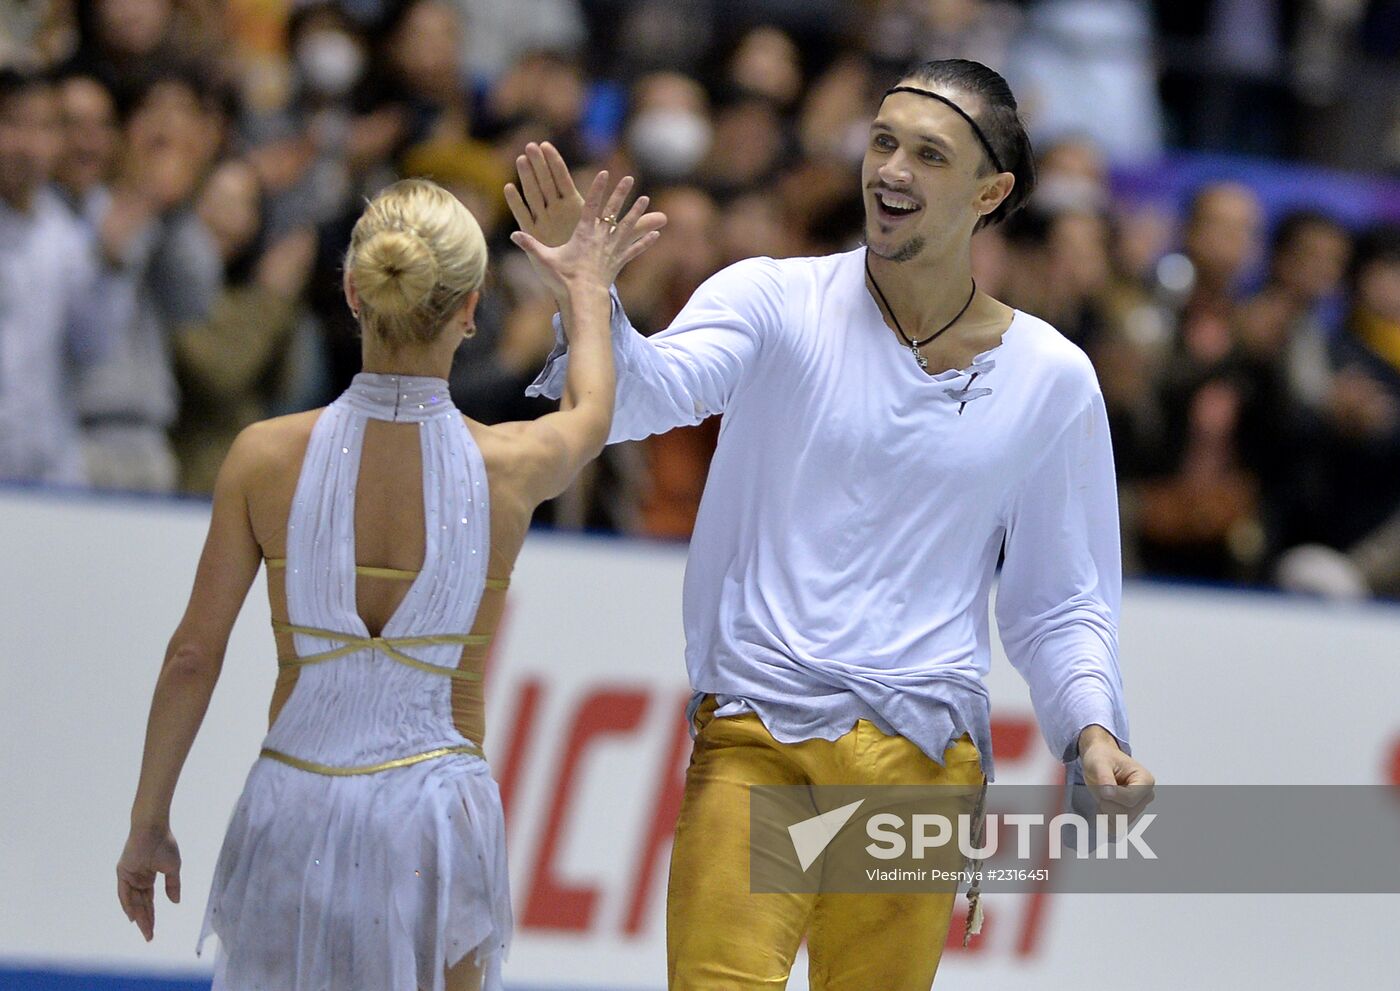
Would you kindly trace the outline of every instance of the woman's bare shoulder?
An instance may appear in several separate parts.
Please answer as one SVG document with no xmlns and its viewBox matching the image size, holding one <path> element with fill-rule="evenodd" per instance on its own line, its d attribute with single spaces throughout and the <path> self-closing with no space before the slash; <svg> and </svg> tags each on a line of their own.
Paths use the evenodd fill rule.
<svg viewBox="0 0 1400 991">
<path fill-rule="evenodd" d="M 494 490 L 504 491 L 520 488 L 523 482 L 522 473 L 529 471 L 528 453 L 530 446 L 530 424 L 522 420 L 489 425 L 464 416 L 464 420 L 481 454 Z"/>
<path fill-rule="evenodd" d="M 256 477 L 270 471 L 279 472 L 290 465 L 299 465 L 305 454 L 312 432 L 323 408 L 319 408 L 255 422 L 240 432 L 228 456 L 228 466 L 243 475 Z"/>
<path fill-rule="evenodd" d="M 525 421 L 514 421 L 491 425 L 485 424 L 464 416 L 464 421 L 485 458 L 500 457 L 509 457 L 529 430 L 529 423 Z"/>
</svg>

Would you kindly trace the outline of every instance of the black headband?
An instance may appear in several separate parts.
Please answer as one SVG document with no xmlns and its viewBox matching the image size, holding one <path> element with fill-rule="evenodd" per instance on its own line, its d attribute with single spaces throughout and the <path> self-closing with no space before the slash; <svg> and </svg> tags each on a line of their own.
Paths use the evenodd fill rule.
<svg viewBox="0 0 1400 991">
<path fill-rule="evenodd" d="M 896 85 L 885 92 L 884 97 L 899 92 L 905 92 L 917 94 L 939 101 L 949 107 L 967 122 L 987 153 L 992 163 L 998 172 L 1008 171 L 1003 167 L 999 158 L 981 128 L 974 119 L 953 101 L 937 93 L 925 89 L 903 85 Z"/>
</svg>

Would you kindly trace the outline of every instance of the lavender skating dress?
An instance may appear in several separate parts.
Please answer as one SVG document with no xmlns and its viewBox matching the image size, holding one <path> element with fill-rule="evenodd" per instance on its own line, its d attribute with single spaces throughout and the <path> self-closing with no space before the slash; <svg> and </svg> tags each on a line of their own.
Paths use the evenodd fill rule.
<svg viewBox="0 0 1400 991">
<path fill-rule="evenodd" d="M 297 680 L 248 776 L 219 856 L 200 944 L 212 933 L 219 942 L 213 991 L 442 991 L 445 969 L 472 953 L 485 969 L 484 991 L 500 991 L 500 969 L 512 928 L 501 801 L 477 741 L 468 740 L 454 725 L 451 702 L 453 679 L 480 676 L 457 668 L 463 646 L 485 638 L 469 636 L 486 582 L 490 527 L 488 490 L 482 457 L 441 379 L 363 374 L 318 419 L 302 466 L 288 525 L 285 566 L 288 624 L 274 624 L 295 635 Z M 354 506 L 365 425 L 371 419 L 419 424 L 426 539 L 423 567 L 380 636 L 372 639 L 356 608 Z"/>
</svg>

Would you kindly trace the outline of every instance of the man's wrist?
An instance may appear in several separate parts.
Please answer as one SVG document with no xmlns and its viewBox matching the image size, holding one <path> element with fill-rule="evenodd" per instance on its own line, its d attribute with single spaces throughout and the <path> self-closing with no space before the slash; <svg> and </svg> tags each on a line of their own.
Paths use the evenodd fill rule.
<svg viewBox="0 0 1400 991">
<path fill-rule="evenodd" d="M 1106 743 L 1117 749 L 1121 749 L 1116 737 L 1106 728 L 1099 724 L 1090 724 L 1081 730 L 1077 739 L 1077 752 L 1081 755 L 1092 746 L 1101 743 Z"/>
</svg>

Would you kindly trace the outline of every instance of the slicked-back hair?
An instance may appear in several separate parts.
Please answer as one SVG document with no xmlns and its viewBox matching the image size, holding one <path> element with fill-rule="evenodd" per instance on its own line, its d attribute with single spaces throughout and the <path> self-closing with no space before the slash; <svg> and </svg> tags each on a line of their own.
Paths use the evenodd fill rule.
<svg viewBox="0 0 1400 991">
<path fill-rule="evenodd" d="M 960 104 L 976 121 L 1007 171 L 1013 174 L 1015 182 L 1012 190 L 999 206 L 980 220 L 977 229 L 1001 223 L 1022 208 L 1030 197 L 1036 182 L 1034 152 L 1016 100 L 1006 80 L 996 71 L 981 63 L 964 59 L 941 59 L 916 63 L 900 75 L 898 82 L 932 89 L 956 90 L 951 96 L 965 94 L 977 97 L 975 106 Z M 983 150 L 983 174 L 991 173 L 995 167 Z"/>
</svg>

